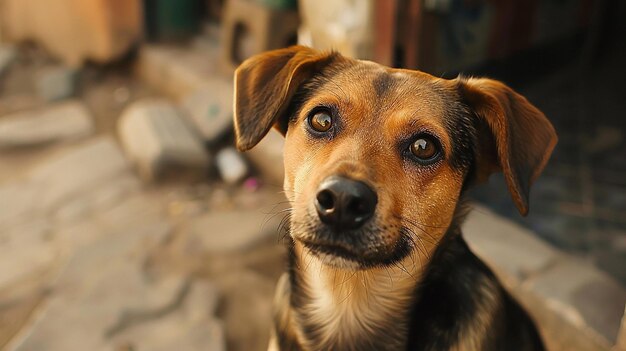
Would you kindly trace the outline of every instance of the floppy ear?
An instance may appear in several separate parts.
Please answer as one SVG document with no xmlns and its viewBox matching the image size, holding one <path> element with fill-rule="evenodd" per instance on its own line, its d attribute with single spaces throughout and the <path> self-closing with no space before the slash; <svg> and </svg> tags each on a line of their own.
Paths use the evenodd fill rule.
<svg viewBox="0 0 626 351">
<path fill-rule="evenodd" d="M 460 78 L 463 95 L 475 113 L 481 120 L 478 130 L 479 148 L 476 163 L 476 176 L 478 181 L 484 180 L 495 171 L 502 171 L 513 199 L 520 213 L 525 216 L 528 212 L 529 206 L 528 202 L 530 187 L 533 182 L 540 174 L 547 162 L 557 141 L 557 137 L 554 128 L 545 115 L 523 97 L 501 82 L 489 79 L 464 79 Z"/>
<path fill-rule="evenodd" d="M 273 125 L 284 135 L 286 133 L 287 123 L 285 113 L 291 99 L 301 84 L 339 55 L 335 53 L 322 53 L 303 46 L 293 46 L 288 48 L 271 51 L 251 57 L 242 63 L 235 72 L 234 81 L 234 118 L 237 148 L 241 151 L 245 151 L 256 145 L 268 132 Z"/>
</svg>

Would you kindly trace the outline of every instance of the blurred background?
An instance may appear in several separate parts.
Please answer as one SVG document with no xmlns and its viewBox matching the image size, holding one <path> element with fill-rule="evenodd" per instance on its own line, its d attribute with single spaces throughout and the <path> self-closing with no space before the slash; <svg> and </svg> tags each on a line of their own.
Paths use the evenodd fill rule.
<svg viewBox="0 0 626 351">
<path fill-rule="evenodd" d="M 626 288 L 626 2 L 622 0 L 0 0 L 0 350 L 40 351 L 105 350 L 265 350 L 267 345 L 274 285 L 284 268 L 283 236 L 288 205 L 282 193 L 282 138 L 273 132 L 253 151 L 240 155 L 233 147 L 232 114 L 232 73 L 239 63 L 254 54 L 298 43 L 388 65 L 420 70 L 451 79 L 460 73 L 504 80 L 543 111 L 556 127 L 560 140 L 546 169 L 532 190 L 530 216 L 519 217 L 502 178 L 494 175 L 488 184 L 472 192 L 477 205 L 464 230 L 472 248 L 493 268 L 507 287 L 534 315 L 551 350 L 626 350 L 626 326 L 623 320 Z"/>
</svg>

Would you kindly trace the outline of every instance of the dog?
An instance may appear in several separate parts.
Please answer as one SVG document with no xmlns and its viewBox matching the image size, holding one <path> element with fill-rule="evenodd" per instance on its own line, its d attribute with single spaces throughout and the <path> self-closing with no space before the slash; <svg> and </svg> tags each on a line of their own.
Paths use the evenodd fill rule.
<svg viewBox="0 0 626 351">
<path fill-rule="evenodd" d="M 527 215 L 530 186 L 545 166 L 557 141 L 555 130 L 542 112 L 505 84 L 491 79 L 459 77 L 448 81 L 419 71 L 389 68 L 373 62 L 347 58 L 336 52 L 321 52 L 300 45 L 259 54 L 244 61 L 235 71 L 234 106 L 235 143 L 241 152 L 254 147 L 273 127 L 285 136 L 284 159 L 284 190 L 290 205 L 287 272 L 279 279 L 274 302 L 274 322 L 271 332 L 269 350 L 510 350 L 543 350 L 542 340 L 531 318 L 503 288 L 488 267 L 470 251 L 459 229 L 467 212 L 466 192 L 495 172 L 502 171 L 513 200 L 522 215 Z"/>
</svg>

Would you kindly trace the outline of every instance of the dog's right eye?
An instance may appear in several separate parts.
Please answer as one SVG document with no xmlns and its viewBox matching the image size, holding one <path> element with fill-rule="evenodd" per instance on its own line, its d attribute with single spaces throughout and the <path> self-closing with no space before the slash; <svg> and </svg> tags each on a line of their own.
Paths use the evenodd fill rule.
<svg viewBox="0 0 626 351">
<path fill-rule="evenodd" d="M 308 119 L 308 124 L 314 131 L 322 133 L 329 131 L 332 127 L 333 121 L 330 111 L 323 109 L 315 112 L 310 115 Z"/>
<path fill-rule="evenodd" d="M 415 160 L 422 164 L 426 165 L 431 164 L 435 162 L 440 158 L 441 154 L 441 150 L 438 141 L 434 137 L 427 134 L 422 134 L 417 137 L 409 146 L 409 150 Z"/>
</svg>

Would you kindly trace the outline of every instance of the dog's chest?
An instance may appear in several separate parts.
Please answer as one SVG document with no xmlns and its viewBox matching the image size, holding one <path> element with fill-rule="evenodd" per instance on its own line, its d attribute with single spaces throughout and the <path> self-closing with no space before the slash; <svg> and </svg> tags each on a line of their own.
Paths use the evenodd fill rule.
<svg viewBox="0 0 626 351">
<path fill-rule="evenodd" d="M 355 350 L 371 349 L 384 350 L 389 349 L 397 350 L 403 348 L 408 328 L 408 314 L 414 283 L 389 271 L 384 274 L 361 273 L 337 274 L 322 271 L 307 270 L 304 287 L 308 302 L 296 309 L 302 328 L 302 338 L 312 349 L 332 349 Z"/>
</svg>

